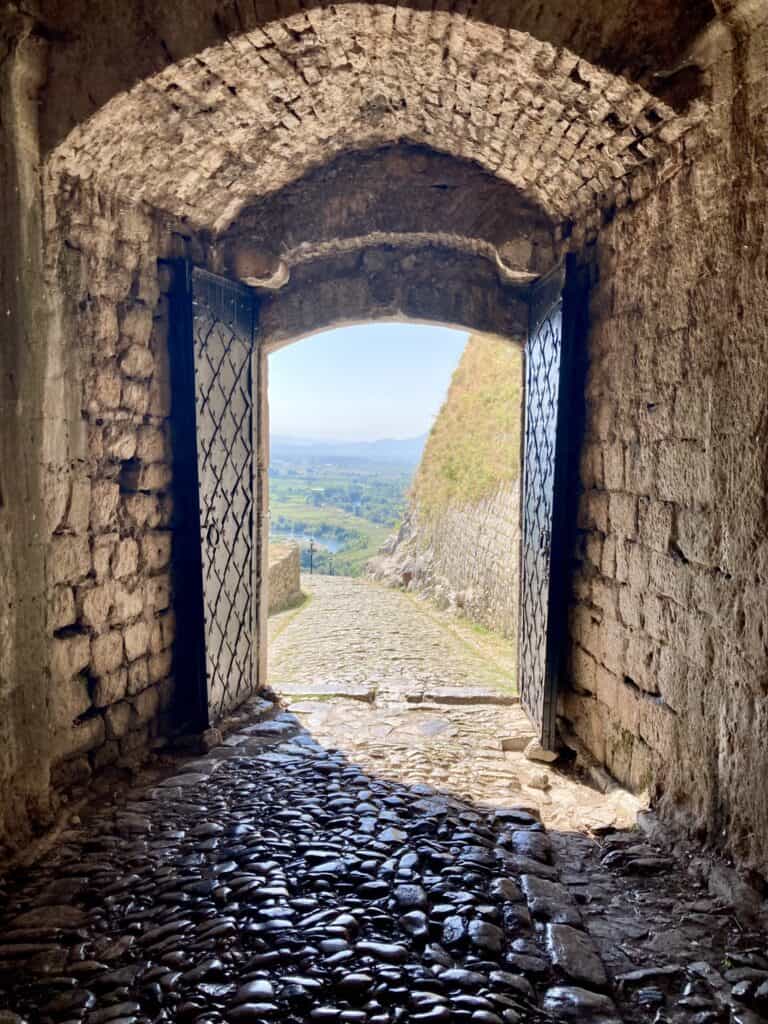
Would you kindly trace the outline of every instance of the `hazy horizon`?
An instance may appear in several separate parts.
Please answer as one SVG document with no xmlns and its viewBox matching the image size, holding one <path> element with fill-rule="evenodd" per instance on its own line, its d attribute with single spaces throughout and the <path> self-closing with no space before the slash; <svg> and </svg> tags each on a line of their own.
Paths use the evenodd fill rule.
<svg viewBox="0 0 768 1024">
<path fill-rule="evenodd" d="M 335 329 L 309 337 L 269 355 L 270 430 L 273 436 L 333 443 L 412 440 L 428 433 L 445 398 L 452 375 L 469 336 L 467 332 L 431 325 L 392 323 L 374 323 Z"/>
</svg>

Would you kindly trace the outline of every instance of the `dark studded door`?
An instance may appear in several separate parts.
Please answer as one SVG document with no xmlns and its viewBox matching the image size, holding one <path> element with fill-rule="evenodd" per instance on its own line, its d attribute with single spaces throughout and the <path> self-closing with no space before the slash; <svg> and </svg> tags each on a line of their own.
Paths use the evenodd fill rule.
<svg viewBox="0 0 768 1024">
<path fill-rule="evenodd" d="M 521 701 L 546 749 L 555 748 L 556 700 L 566 634 L 565 630 L 568 545 L 567 503 L 569 443 L 568 434 L 569 386 L 568 373 L 569 355 L 564 339 L 563 295 L 564 273 L 559 269 L 534 287 L 531 298 L 528 337 L 525 349 L 525 386 L 523 467 L 521 501 L 521 575 L 519 621 L 519 680 Z"/>
<path fill-rule="evenodd" d="M 176 500 L 185 504 L 179 511 L 177 582 L 186 590 L 178 596 L 180 655 L 191 676 L 197 675 L 199 718 L 211 723 L 245 700 L 258 686 L 258 511 L 260 503 L 257 457 L 259 414 L 259 361 L 255 343 L 255 303 L 250 289 L 198 269 L 186 270 L 188 318 L 173 346 L 175 449 L 189 458 L 176 474 Z M 186 372 L 181 380 L 179 370 L 186 362 Z"/>
</svg>

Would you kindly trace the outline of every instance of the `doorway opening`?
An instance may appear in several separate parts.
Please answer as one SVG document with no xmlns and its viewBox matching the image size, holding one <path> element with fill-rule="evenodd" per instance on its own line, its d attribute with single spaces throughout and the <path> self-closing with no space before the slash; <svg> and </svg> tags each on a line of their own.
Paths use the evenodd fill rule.
<svg viewBox="0 0 768 1024">
<path fill-rule="evenodd" d="M 174 474 L 181 496 L 175 568 L 183 586 L 182 618 L 200 640 L 185 651 L 183 668 L 196 683 L 201 718 L 212 721 L 239 705 L 267 681 L 267 625 L 269 602 L 269 423 L 267 386 L 269 356 L 290 339 L 269 337 L 270 308 L 263 309 L 254 290 L 186 264 L 178 267 L 174 317 L 176 410 Z M 550 750 L 555 744 L 555 698 L 562 653 L 566 593 L 565 566 L 569 546 L 566 500 L 571 447 L 578 443 L 568 418 L 568 343 L 564 325 L 575 319 L 563 311 L 564 273 L 559 269 L 526 291 L 529 319 L 525 348 L 525 411 L 523 417 L 519 644 L 518 657 L 520 696 L 540 742 Z M 457 486 L 463 502 L 450 511 L 466 516 L 467 499 L 486 470 L 462 434 L 468 410 L 453 412 L 449 401 L 442 430 L 433 431 L 427 455 L 444 449 L 439 472 L 420 472 L 411 496 L 422 502 L 416 533 L 429 534 L 426 511 L 442 489 L 429 486 L 430 480 Z M 365 550 L 365 534 L 352 528 L 364 518 L 351 509 L 346 531 L 336 509 L 336 523 L 319 521 L 315 510 L 306 520 L 283 518 L 285 528 L 317 527 Z M 492 435 L 491 451 L 498 455 L 497 425 L 489 421 L 493 394 L 481 388 L 482 400 L 489 404 L 474 415 Z M 477 560 L 470 529 L 459 527 L 455 545 L 471 566 Z M 302 495 L 304 509 L 332 508 L 324 485 Z M 467 381 L 482 383 L 482 374 L 464 371 L 452 388 L 459 407 L 467 400 Z M 364 503 L 359 479 L 351 490 L 343 488 L 336 472 L 336 502 Z M 406 569 L 399 582 L 407 587 L 428 574 Z M 348 610 L 334 615 L 359 616 L 359 602 L 352 596 Z M 518 398 L 503 421 L 509 427 L 516 418 Z M 316 546 L 310 534 L 307 556 L 314 562 Z M 379 625 L 364 646 L 376 648 Z M 362 569 L 360 560 L 345 563 L 348 572 Z M 311 633 L 302 642 L 310 650 L 315 640 Z M 404 652 L 404 666 L 413 662 L 410 651 Z"/>
<path fill-rule="evenodd" d="M 268 685 L 315 738 L 360 763 L 411 784 L 428 784 L 476 798 L 489 787 L 488 768 L 504 777 L 495 755 L 501 737 L 533 737 L 529 726 L 521 733 L 515 644 L 519 574 L 519 493 L 522 347 L 517 342 L 428 324 L 368 323 L 323 332 L 272 352 L 268 358 L 270 424 Z"/>
</svg>

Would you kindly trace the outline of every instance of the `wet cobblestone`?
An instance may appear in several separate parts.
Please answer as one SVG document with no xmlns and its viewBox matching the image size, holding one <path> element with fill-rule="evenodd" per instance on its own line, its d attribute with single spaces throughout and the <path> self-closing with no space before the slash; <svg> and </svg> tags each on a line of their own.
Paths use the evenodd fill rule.
<svg viewBox="0 0 768 1024">
<path fill-rule="evenodd" d="M 642 1024 L 760 1024 L 768 1010 L 768 956 L 760 906 L 739 908 L 709 892 L 694 860 L 687 866 L 638 830 L 619 828 L 615 821 L 639 806 L 619 793 L 600 794 L 569 773 L 526 763 L 519 747 L 526 737 L 519 707 L 481 687 L 459 689 L 460 679 L 412 688 L 406 675 L 387 681 L 381 672 L 375 682 L 294 681 L 290 699 L 298 715 L 255 698 L 234 720 L 234 731 L 204 757 L 180 761 L 171 773 L 92 806 L 36 861 L 7 875 L 0 884 L 0 1024 L 323 1024 L 589 1022 Z M 512 749 L 502 750 L 498 731 L 505 733 Z M 546 774 L 548 785 L 540 789 L 534 773 Z"/>
</svg>

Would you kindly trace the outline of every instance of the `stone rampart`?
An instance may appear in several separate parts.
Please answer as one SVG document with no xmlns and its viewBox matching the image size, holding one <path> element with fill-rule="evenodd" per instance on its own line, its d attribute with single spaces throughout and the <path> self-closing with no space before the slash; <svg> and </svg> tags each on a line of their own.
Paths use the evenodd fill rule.
<svg viewBox="0 0 768 1024">
<path fill-rule="evenodd" d="M 301 597 L 300 578 L 300 549 L 298 544 L 292 543 L 269 545 L 269 579 L 268 588 L 269 598 L 268 609 L 270 615 L 286 609 L 296 602 Z"/>
<path fill-rule="evenodd" d="M 412 513 L 398 534 L 369 566 L 374 578 L 419 592 L 436 601 L 439 606 L 452 608 L 476 622 L 508 637 L 516 634 L 519 578 L 519 486 L 515 482 L 501 484 L 495 491 L 473 504 L 451 505 L 429 520 L 419 518 L 417 511 Z"/>
</svg>

